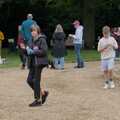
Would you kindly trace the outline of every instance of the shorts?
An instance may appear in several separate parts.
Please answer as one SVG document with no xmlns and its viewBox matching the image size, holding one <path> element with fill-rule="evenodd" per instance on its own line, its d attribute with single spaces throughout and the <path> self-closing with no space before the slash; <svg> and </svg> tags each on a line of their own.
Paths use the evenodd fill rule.
<svg viewBox="0 0 120 120">
<path fill-rule="evenodd" d="M 102 71 L 111 70 L 114 68 L 114 58 L 109 58 L 111 59 L 107 59 L 101 60 L 101 67 Z"/>
</svg>

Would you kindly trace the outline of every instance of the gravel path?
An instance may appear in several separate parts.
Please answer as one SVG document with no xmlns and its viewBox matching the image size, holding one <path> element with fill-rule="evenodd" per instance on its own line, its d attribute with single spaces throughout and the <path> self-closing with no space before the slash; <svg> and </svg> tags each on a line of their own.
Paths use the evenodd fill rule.
<svg viewBox="0 0 120 120">
<path fill-rule="evenodd" d="M 33 108 L 29 108 L 27 105 L 33 101 L 33 95 L 32 91 L 28 86 L 26 83 L 26 79 L 28 71 L 26 70 L 20 70 L 19 68 L 5 69 L 0 69 L 0 120 L 120 120 L 120 86 L 119 77 L 120 69 L 120 65 L 118 62 L 116 65 L 115 76 L 115 80 L 116 88 L 114 89 L 109 89 L 107 90 L 103 89 L 103 77 L 99 67 L 99 62 L 88 62 L 90 63 L 86 63 L 86 67 L 83 69 L 73 69 L 73 64 L 66 64 L 65 69 L 65 70 L 60 71 L 56 70 L 44 69 L 44 71 L 42 77 L 42 83 L 44 87 L 48 89 L 50 93 L 47 101 L 44 106 Z"/>
</svg>

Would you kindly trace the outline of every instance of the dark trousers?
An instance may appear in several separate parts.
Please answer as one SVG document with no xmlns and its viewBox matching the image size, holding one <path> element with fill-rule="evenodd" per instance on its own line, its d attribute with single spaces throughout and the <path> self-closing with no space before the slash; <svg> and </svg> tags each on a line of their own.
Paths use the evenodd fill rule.
<svg viewBox="0 0 120 120">
<path fill-rule="evenodd" d="M 21 62 L 22 62 L 22 66 L 25 66 L 27 57 L 26 56 L 26 55 L 22 49 L 20 47 L 19 50 L 19 54 Z"/>
<path fill-rule="evenodd" d="M 119 58 L 120 56 L 120 48 L 116 49 L 116 58 Z"/>
<path fill-rule="evenodd" d="M 28 85 L 33 89 L 34 93 L 34 98 L 36 99 L 40 99 L 41 88 L 40 87 L 41 78 L 41 74 L 43 67 L 44 66 L 39 66 L 41 67 L 34 67 L 29 69 L 29 72 L 27 80 Z"/>
</svg>

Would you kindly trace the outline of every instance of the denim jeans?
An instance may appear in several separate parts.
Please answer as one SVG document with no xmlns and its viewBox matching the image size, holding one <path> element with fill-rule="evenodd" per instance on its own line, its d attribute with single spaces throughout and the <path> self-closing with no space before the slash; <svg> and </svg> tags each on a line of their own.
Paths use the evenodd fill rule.
<svg viewBox="0 0 120 120">
<path fill-rule="evenodd" d="M 56 69 L 64 69 L 64 57 L 59 57 L 61 58 L 54 58 L 54 65 Z"/>
<path fill-rule="evenodd" d="M 74 44 L 75 54 L 76 54 L 77 64 L 78 66 L 82 66 L 83 67 L 84 66 L 84 62 L 80 54 L 80 49 L 81 51 L 82 45 L 80 44 Z"/>
</svg>

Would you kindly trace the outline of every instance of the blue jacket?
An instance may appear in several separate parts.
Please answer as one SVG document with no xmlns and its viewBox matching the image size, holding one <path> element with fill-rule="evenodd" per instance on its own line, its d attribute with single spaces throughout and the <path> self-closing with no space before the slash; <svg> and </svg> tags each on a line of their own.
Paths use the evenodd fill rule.
<svg viewBox="0 0 120 120">
<path fill-rule="evenodd" d="M 33 24 L 37 24 L 36 23 L 35 21 L 31 19 L 26 19 L 28 20 L 23 21 L 21 28 L 21 31 L 24 38 L 26 44 L 32 40 L 32 37 L 30 29 Z"/>
</svg>

